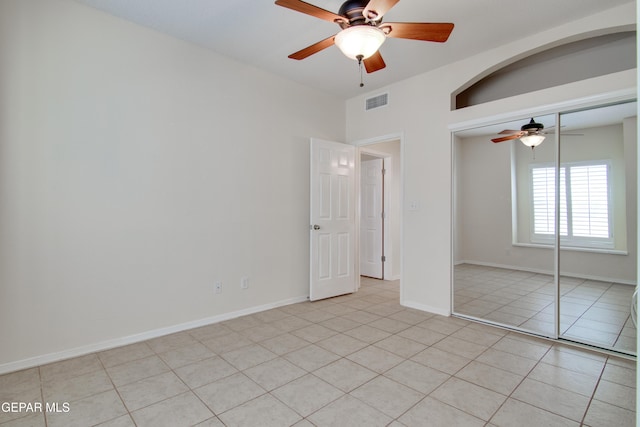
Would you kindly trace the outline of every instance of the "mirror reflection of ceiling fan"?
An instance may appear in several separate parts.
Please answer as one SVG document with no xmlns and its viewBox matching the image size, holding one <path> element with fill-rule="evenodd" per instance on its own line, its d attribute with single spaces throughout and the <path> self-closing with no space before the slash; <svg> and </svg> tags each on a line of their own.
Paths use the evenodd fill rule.
<svg viewBox="0 0 640 427">
<path fill-rule="evenodd" d="M 520 130 L 512 130 L 508 129 L 502 131 L 498 134 L 506 134 L 509 136 L 494 138 L 490 140 L 493 142 L 498 143 L 519 138 L 523 144 L 529 147 L 534 148 L 542 143 L 546 137 L 547 132 L 544 131 L 544 124 L 535 122 L 533 118 L 531 118 L 530 122 L 522 126 Z M 572 135 L 577 136 L 582 134 L 562 134 L 565 135 Z M 554 127 L 547 129 L 549 130 Z"/>
<path fill-rule="evenodd" d="M 343 3 L 337 14 L 331 12 L 300 0 L 277 0 L 274 4 L 321 19 L 338 24 L 342 30 L 336 34 L 289 55 L 291 59 L 302 60 L 335 44 L 348 57 L 364 64 L 367 74 L 383 69 L 387 66 L 378 50 L 387 37 L 445 43 L 454 27 L 453 23 L 382 22 L 383 15 L 400 1 L 398 0 L 348 0 Z"/>
</svg>

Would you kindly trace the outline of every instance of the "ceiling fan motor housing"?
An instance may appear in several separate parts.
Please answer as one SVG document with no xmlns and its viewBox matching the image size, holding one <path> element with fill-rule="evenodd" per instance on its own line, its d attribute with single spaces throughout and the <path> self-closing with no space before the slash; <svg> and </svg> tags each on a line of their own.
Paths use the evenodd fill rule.
<svg viewBox="0 0 640 427">
<path fill-rule="evenodd" d="M 342 5 L 339 10 L 338 14 L 345 17 L 349 22 L 337 22 L 343 29 L 350 26 L 359 25 L 364 25 L 368 24 L 367 21 L 363 15 L 363 11 L 369 2 L 369 0 L 346 0 Z"/>
<path fill-rule="evenodd" d="M 528 132 L 538 132 L 543 130 L 544 129 L 544 125 L 540 123 L 536 123 L 533 118 L 531 118 L 530 123 L 526 124 L 521 127 L 521 131 Z"/>
</svg>

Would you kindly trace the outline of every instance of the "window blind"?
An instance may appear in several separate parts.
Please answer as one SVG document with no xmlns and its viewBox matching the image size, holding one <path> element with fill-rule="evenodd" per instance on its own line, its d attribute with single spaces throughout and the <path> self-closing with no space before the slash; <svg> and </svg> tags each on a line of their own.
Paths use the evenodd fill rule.
<svg viewBox="0 0 640 427">
<path fill-rule="evenodd" d="M 610 213 L 611 207 L 609 193 L 609 165 L 607 161 L 584 164 L 569 164 L 560 166 L 560 185 L 559 198 L 560 213 L 559 217 L 561 237 L 566 237 L 565 241 L 569 242 L 573 239 L 578 240 L 611 240 L 610 219 Z M 555 167 L 533 165 L 531 169 L 531 181 L 533 224 L 533 235 L 552 237 L 556 233 L 555 224 L 556 186 Z"/>
</svg>

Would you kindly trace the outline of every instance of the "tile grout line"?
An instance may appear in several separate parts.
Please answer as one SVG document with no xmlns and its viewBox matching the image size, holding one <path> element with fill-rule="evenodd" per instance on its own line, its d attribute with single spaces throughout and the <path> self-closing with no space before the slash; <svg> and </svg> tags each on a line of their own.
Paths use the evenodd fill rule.
<svg viewBox="0 0 640 427">
<path fill-rule="evenodd" d="M 44 389 L 44 383 L 42 378 L 41 367 L 39 366 L 37 367 L 38 371 L 38 375 L 40 387 L 40 397 L 42 402 L 44 403 L 44 392 L 43 387 Z M 48 427 L 49 422 L 46 412 L 43 416 L 45 424 L 45 427 Z"/>
<path fill-rule="evenodd" d="M 96 357 L 98 360 L 109 380 L 113 388 L 121 402 L 133 424 L 137 426 L 137 424 L 132 414 L 121 395 L 119 391 L 108 372 L 103 362 L 98 353 L 95 353 Z M 120 416 L 112 418 L 112 420 L 117 418 Z M 106 420 L 109 421 L 111 420 Z"/>
<path fill-rule="evenodd" d="M 492 416 L 487 423 L 490 423 L 491 421 L 509 399 L 513 399 L 531 406 L 537 407 L 527 402 L 523 402 L 516 398 L 512 396 L 515 392 L 529 376 L 534 369 L 539 365 L 544 357 L 553 349 L 553 344 L 547 350 L 543 356 L 541 356 L 535 364 L 520 381 L 513 389 L 509 394 L 505 400 L 495 412 Z M 543 410 L 546 412 L 553 413 L 550 411 L 548 411 L 542 408 L 538 408 Z"/>
<path fill-rule="evenodd" d="M 603 364 L 601 371 L 595 386 L 592 392 L 580 423 L 581 426 L 584 425 L 585 420 L 589 409 L 595 397 L 595 395 L 602 379 L 602 375 L 603 375 L 609 360 L 609 356 L 607 356 L 604 363 Z"/>
</svg>

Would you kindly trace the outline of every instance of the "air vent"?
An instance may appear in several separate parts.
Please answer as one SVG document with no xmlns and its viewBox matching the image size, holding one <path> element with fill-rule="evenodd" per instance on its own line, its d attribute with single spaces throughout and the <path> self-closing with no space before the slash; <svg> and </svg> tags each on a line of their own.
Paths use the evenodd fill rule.
<svg viewBox="0 0 640 427">
<path fill-rule="evenodd" d="M 388 93 L 383 93 L 385 94 L 377 95 L 377 96 L 366 99 L 366 103 L 365 108 L 366 111 L 385 106 L 388 104 Z"/>
</svg>

